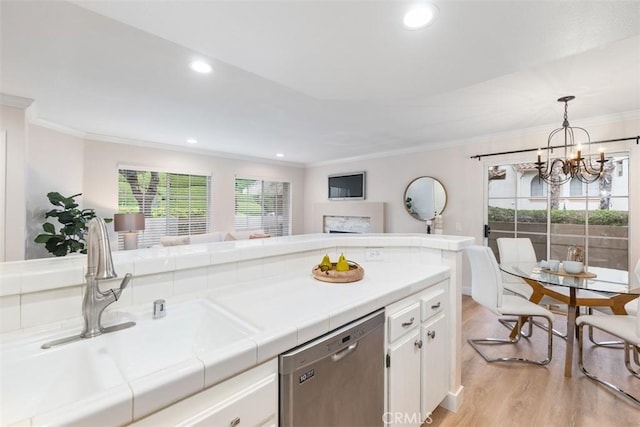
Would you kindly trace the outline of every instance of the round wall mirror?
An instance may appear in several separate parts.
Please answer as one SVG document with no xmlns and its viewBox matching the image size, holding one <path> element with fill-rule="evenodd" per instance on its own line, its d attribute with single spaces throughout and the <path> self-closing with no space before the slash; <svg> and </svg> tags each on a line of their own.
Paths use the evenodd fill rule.
<svg viewBox="0 0 640 427">
<path fill-rule="evenodd" d="M 436 218 L 434 217 L 442 213 L 446 205 L 446 192 L 444 187 L 441 182 L 436 179 L 431 177 L 424 176 L 415 179 L 409 183 L 404 194 L 404 199 L 405 209 L 415 218 L 423 221 Z"/>
</svg>

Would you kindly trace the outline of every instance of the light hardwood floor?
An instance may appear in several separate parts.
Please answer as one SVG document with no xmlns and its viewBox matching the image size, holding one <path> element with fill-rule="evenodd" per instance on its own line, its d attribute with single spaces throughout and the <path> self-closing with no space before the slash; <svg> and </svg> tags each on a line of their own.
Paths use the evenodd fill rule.
<svg viewBox="0 0 640 427">
<path fill-rule="evenodd" d="M 640 409 L 627 400 L 617 396 L 585 377 L 575 363 L 572 379 L 563 376 L 565 342 L 554 336 L 553 358 L 550 364 L 543 367 L 519 363 L 486 363 L 467 342 L 467 338 L 496 337 L 506 337 L 509 331 L 497 322 L 497 316 L 476 303 L 469 297 L 463 295 L 462 310 L 462 383 L 464 387 L 464 402 L 457 414 L 438 407 L 423 427 L 448 426 L 510 427 L 549 426 L 578 427 L 587 426 L 640 426 Z M 620 386 L 632 394 L 640 397 L 640 380 L 633 378 L 624 367 L 622 350 L 596 348 L 585 344 L 585 366 L 600 377 Z M 518 346 L 523 354 L 544 357 L 546 349 L 546 332 L 534 327 L 534 333 L 530 343 L 523 339 Z M 556 315 L 555 329 L 564 330 L 566 320 L 564 316 Z M 498 353 L 514 354 L 513 346 L 495 346 Z M 573 359 L 577 360 L 577 341 Z M 600 334 L 596 338 L 612 339 Z M 495 354 L 491 348 L 489 354 Z"/>
</svg>

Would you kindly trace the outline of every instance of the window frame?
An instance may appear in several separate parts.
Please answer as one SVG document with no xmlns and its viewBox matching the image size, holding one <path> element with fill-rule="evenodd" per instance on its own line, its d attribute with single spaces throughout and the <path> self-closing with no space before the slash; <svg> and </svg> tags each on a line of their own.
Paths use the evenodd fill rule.
<svg viewBox="0 0 640 427">
<path fill-rule="evenodd" d="M 527 157 L 520 161 L 516 156 L 498 161 L 485 163 L 485 169 L 488 177 L 485 181 L 485 223 L 491 228 L 485 243 L 492 248 L 498 257 L 495 239 L 502 237 L 531 237 L 538 259 L 565 259 L 567 242 L 584 246 L 587 259 L 591 266 L 619 265 L 623 269 L 632 264 L 631 256 L 630 215 L 629 208 L 632 204 L 634 196 L 630 191 L 630 176 L 627 172 L 632 155 L 630 150 L 622 148 L 607 153 L 607 157 L 619 172 L 618 166 L 622 165 L 622 177 L 614 170 L 610 175 L 611 180 L 619 182 L 609 192 L 609 201 L 606 209 L 599 209 L 598 205 L 607 190 L 600 188 L 600 181 L 589 184 L 581 183 L 581 195 L 570 195 L 570 189 L 565 183 L 561 187 L 559 206 L 552 210 L 550 186 L 547 186 L 547 193 L 541 197 L 531 194 L 531 181 L 537 179 L 536 175 L 525 181 L 518 178 L 518 173 L 537 173 L 530 167 Z M 627 211 L 627 223 L 618 223 L 614 218 L 603 223 L 610 227 L 625 227 L 608 231 L 614 234 L 602 234 L 602 217 L 593 213 L 600 210 L 612 211 L 615 218 L 615 211 Z M 571 221 L 565 225 L 574 224 L 572 230 L 560 222 L 556 222 L 552 213 L 561 210 L 572 210 L 584 213 L 584 223 Z M 527 222 L 520 221 L 523 211 L 537 209 L 531 205 L 546 200 L 546 220 Z M 501 181 L 492 181 L 489 172 L 494 168 L 500 168 L 516 171 L 511 178 L 506 177 L 506 181 L 511 183 L 509 187 L 494 187 Z M 613 249 L 603 258 L 601 243 L 604 239 L 609 241 Z M 626 259 L 615 255 L 617 250 L 626 252 Z M 529 195 L 523 191 L 525 184 L 529 182 Z M 546 228 L 543 232 L 539 227 L 546 222 Z M 524 212 L 529 216 L 536 212 Z M 557 233 L 560 228 L 566 231 Z"/>
<path fill-rule="evenodd" d="M 119 164 L 117 169 L 118 183 L 118 213 L 141 212 L 145 213 L 145 230 L 138 232 L 139 247 L 151 247 L 160 244 L 160 238 L 164 236 L 176 236 L 202 234 L 209 232 L 211 225 L 211 202 L 212 180 L 211 173 L 204 173 L 169 170 L 155 167 L 135 166 Z M 136 207 L 127 208 L 126 201 L 122 198 L 132 196 L 124 194 L 121 185 L 121 180 L 126 179 L 120 171 L 134 171 L 138 173 L 158 174 L 158 188 L 149 206 L 140 206 L 139 199 Z M 118 249 L 123 250 L 123 235 L 118 235 Z M 180 205 L 186 203 L 186 207 L 172 209 L 172 203 Z M 194 214 L 198 209 L 204 210 L 204 214 Z M 186 179 L 188 183 L 186 187 L 180 182 Z M 178 190 L 186 190 L 186 200 L 184 192 Z M 186 212 L 187 216 L 179 216 Z"/>
<path fill-rule="evenodd" d="M 236 176 L 234 182 L 234 228 L 238 231 L 262 231 L 272 236 L 290 236 L 292 232 L 292 186 L 290 181 L 278 180 L 271 178 L 265 178 L 241 176 Z M 244 198 L 239 196 L 238 190 L 240 181 L 252 181 L 253 183 L 245 187 L 243 183 L 240 184 L 244 191 L 253 186 L 254 195 L 245 194 Z M 271 193 L 265 194 L 265 185 L 279 188 L 278 194 Z M 268 202 L 272 204 L 270 212 L 265 209 L 266 196 L 276 198 Z M 257 215 L 249 215 L 245 213 L 259 207 L 260 211 Z M 239 206 L 243 206 L 244 213 L 239 210 Z M 260 191 L 256 192 L 258 186 Z M 259 198 L 257 202 L 255 197 Z"/>
</svg>

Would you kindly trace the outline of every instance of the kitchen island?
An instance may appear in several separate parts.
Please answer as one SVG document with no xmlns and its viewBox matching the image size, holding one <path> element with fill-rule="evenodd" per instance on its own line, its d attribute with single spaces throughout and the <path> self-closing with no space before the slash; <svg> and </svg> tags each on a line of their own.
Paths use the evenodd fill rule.
<svg viewBox="0 0 640 427">
<path fill-rule="evenodd" d="M 447 320 L 447 356 L 451 361 L 447 374 L 447 393 L 440 405 L 455 411 L 461 402 L 460 363 L 460 287 L 461 251 L 474 239 L 452 236 L 400 235 L 395 234 L 340 236 L 321 234 L 166 248 L 156 248 L 114 253 L 114 265 L 120 276 L 130 271 L 134 276 L 131 286 L 103 317 L 105 325 L 136 320 L 136 327 L 49 350 L 40 350 L 40 344 L 81 330 L 80 312 L 84 256 L 0 264 L 3 307 L 10 309 L 4 318 L 17 327 L 2 333 L 2 425 L 84 424 L 121 425 L 146 418 L 190 396 L 222 388 L 257 368 L 273 372 L 273 361 L 281 353 L 372 312 L 408 301 L 437 285 L 446 292 Z M 316 281 L 310 270 L 327 253 L 334 260 L 341 253 L 365 268 L 364 280 L 341 285 Z M 151 320 L 151 303 L 158 298 L 166 299 L 167 317 Z M 19 296 L 19 321 L 11 318 L 15 295 Z M 266 387 L 257 396 L 270 396 L 259 401 L 278 400 Z M 102 288 L 115 287 L 115 283 L 106 282 Z"/>
</svg>

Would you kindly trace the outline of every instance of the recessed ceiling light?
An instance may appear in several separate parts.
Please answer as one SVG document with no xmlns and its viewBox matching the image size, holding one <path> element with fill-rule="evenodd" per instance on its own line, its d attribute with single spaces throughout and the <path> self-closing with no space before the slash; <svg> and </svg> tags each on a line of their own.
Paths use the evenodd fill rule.
<svg viewBox="0 0 640 427">
<path fill-rule="evenodd" d="M 406 28 L 414 30 L 424 28 L 432 22 L 433 22 L 438 13 L 438 8 L 434 4 L 428 3 L 424 3 L 412 7 L 405 15 L 403 22 Z"/>
<path fill-rule="evenodd" d="M 211 65 L 203 61 L 194 61 L 190 63 L 190 67 L 195 71 L 201 73 L 209 73 L 213 70 L 212 69 Z"/>
<path fill-rule="evenodd" d="M 283 153 L 277 153 L 276 156 L 277 157 L 281 158 L 285 156 L 284 155 Z"/>
<path fill-rule="evenodd" d="M 197 140 L 192 138 L 188 139 L 187 138 L 187 143 L 192 144 L 196 144 L 197 142 Z"/>
</svg>

